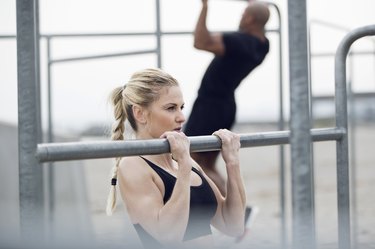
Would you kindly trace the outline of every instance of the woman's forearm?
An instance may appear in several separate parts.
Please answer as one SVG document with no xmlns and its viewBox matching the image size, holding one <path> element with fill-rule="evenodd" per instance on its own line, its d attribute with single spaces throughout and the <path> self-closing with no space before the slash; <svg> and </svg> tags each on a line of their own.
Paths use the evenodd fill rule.
<svg viewBox="0 0 375 249">
<path fill-rule="evenodd" d="M 227 182 L 227 192 L 223 207 L 223 217 L 225 221 L 226 229 L 225 227 L 226 232 L 230 235 L 236 236 L 242 234 L 244 230 L 244 220 L 246 200 L 246 196 L 243 181 L 241 174 L 239 165 L 238 164 L 234 165 L 227 165 L 227 173 L 228 177 Z"/>
<path fill-rule="evenodd" d="M 190 198 L 190 173 L 184 172 L 178 172 L 176 182 L 172 194 L 170 198 L 166 203 L 160 210 L 158 217 L 158 234 L 160 239 L 165 242 L 175 242 L 182 241 L 185 233 L 188 221 L 189 216 Z"/>
</svg>

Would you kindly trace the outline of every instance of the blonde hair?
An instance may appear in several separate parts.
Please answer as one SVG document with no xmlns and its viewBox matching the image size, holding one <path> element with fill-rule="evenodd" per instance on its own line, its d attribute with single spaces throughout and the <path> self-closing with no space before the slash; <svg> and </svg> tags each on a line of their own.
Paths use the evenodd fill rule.
<svg viewBox="0 0 375 249">
<path fill-rule="evenodd" d="M 158 100 L 160 94 L 160 90 L 165 87 L 178 86 L 177 80 L 167 73 L 159 69 L 144 69 L 133 74 L 128 83 L 124 86 L 115 88 L 110 95 L 110 100 L 114 110 L 115 121 L 112 127 L 112 131 L 111 140 L 124 140 L 125 126 L 125 121 L 129 122 L 131 128 L 136 132 L 138 129 L 136 121 L 133 114 L 132 107 L 134 104 L 143 107 L 149 107 L 154 101 Z M 109 195 L 107 201 L 106 214 L 111 216 L 116 206 L 116 189 L 118 168 L 122 157 L 115 158 L 115 164 L 111 171 L 111 186 Z"/>
</svg>

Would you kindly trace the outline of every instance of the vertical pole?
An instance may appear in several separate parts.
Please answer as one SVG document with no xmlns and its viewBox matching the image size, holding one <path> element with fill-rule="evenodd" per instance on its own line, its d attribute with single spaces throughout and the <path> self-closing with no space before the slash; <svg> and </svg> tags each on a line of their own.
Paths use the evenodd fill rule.
<svg viewBox="0 0 375 249">
<path fill-rule="evenodd" d="M 341 249 L 346 248 L 350 248 L 350 211 L 349 186 L 348 145 L 348 136 L 349 135 L 345 134 L 342 139 L 337 141 L 337 177 L 338 199 L 338 212 L 339 248 Z M 343 65 L 340 69 L 342 73 L 342 78 L 336 80 L 336 118 L 336 126 L 348 129 L 347 118 L 347 104 L 346 87 L 346 83 L 339 87 L 337 86 L 338 80 L 346 82 L 346 69 Z M 345 61 L 340 63 L 346 63 L 346 58 Z M 345 116 L 341 114 L 345 112 Z"/>
<path fill-rule="evenodd" d="M 49 231 L 48 237 L 53 241 L 55 229 L 54 225 L 55 217 L 54 218 L 55 212 L 55 187 L 54 183 L 55 181 L 54 176 L 55 168 L 53 162 L 49 162 L 46 168 L 46 173 L 47 179 L 45 183 L 47 185 L 46 198 L 47 196 L 46 205 L 46 211 L 48 211 L 48 233 Z M 51 49 L 52 37 L 48 36 L 46 41 L 47 43 L 47 89 L 48 119 L 48 123 L 47 142 L 51 143 L 55 141 L 54 134 L 53 129 L 54 131 L 53 122 L 53 114 L 52 107 L 53 109 L 52 96 L 52 64 Z"/>
<path fill-rule="evenodd" d="M 315 248 L 315 232 L 313 200 L 313 190 L 311 159 L 311 145 L 309 111 L 308 96 L 308 59 L 306 9 L 306 0 L 288 0 L 288 6 L 289 18 L 288 22 L 289 32 L 290 78 L 291 118 L 290 122 L 291 130 L 291 150 L 292 172 L 292 208 L 293 248 L 297 249 L 304 248 Z"/>
<path fill-rule="evenodd" d="M 41 94 L 40 73 L 40 41 L 39 20 L 39 0 L 35 0 L 35 10 L 34 8 L 35 14 L 35 52 L 36 50 L 35 59 L 36 57 L 35 61 L 36 83 L 36 96 L 37 124 L 37 129 L 38 143 L 44 142 L 43 141 L 42 127 L 41 102 Z"/>
<path fill-rule="evenodd" d="M 358 229 L 357 214 L 357 198 L 356 191 L 357 187 L 356 180 L 356 167 L 357 169 L 356 160 L 356 135 L 355 137 L 356 131 L 356 117 L 355 112 L 356 100 L 355 95 L 352 88 L 353 84 L 354 74 L 353 76 L 354 71 L 353 67 L 354 63 L 354 58 L 353 54 L 350 58 L 349 63 L 350 77 L 347 81 L 348 85 L 348 103 L 349 107 L 348 112 L 348 127 L 349 133 L 348 138 L 348 142 L 350 157 L 350 164 L 351 166 L 349 170 L 350 178 L 350 184 L 351 206 L 351 215 L 353 242 L 353 248 L 357 248 L 358 242 L 357 233 Z"/>
<path fill-rule="evenodd" d="M 52 86 L 51 69 L 52 65 L 51 58 L 51 37 L 48 36 L 47 39 L 47 93 L 48 117 L 48 122 L 47 141 L 48 143 L 52 143 L 54 140 L 53 128 L 52 99 Z"/>
<path fill-rule="evenodd" d="M 346 129 L 346 134 L 336 143 L 337 163 L 337 183 L 338 215 L 338 239 L 339 249 L 346 249 L 351 248 L 350 215 L 349 179 L 348 136 L 348 124 L 347 97 L 346 74 L 346 67 L 347 55 L 351 44 L 346 43 L 342 41 L 337 50 L 335 60 L 335 86 L 336 108 L 336 126 Z"/>
<path fill-rule="evenodd" d="M 336 119 L 336 126 L 346 130 L 341 139 L 337 141 L 336 145 L 337 161 L 337 189 L 338 211 L 338 229 L 339 249 L 347 249 L 351 248 L 350 205 L 349 171 L 348 130 L 347 94 L 346 77 L 346 65 L 347 57 L 350 47 L 354 41 L 365 36 L 375 35 L 375 25 L 369 25 L 352 31 L 346 35 L 339 45 L 335 57 L 335 75 Z"/>
<path fill-rule="evenodd" d="M 35 0 L 17 0 L 16 4 L 17 22 L 17 53 L 18 87 L 18 112 L 19 152 L 19 177 L 21 236 L 24 241 L 40 242 L 43 232 L 43 216 L 44 210 L 43 199 L 43 174 L 41 165 L 37 162 L 36 153 L 38 138 L 38 119 L 37 100 L 38 96 L 37 89 L 36 41 L 36 29 Z"/>
<path fill-rule="evenodd" d="M 310 129 L 314 128 L 314 120 L 313 105 L 312 74 L 311 69 L 312 67 L 311 62 L 312 64 L 311 55 L 311 37 L 310 28 L 308 28 L 306 33 L 308 37 L 307 40 L 308 53 L 307 57 L 308 67 L 308 97 L 309 111 L 310 125 Z M 310 148 L 310 157 L 311 163 L 310 161 L 311 174 L 310 172 L 311 178 L 311 184 L 312 184 L 311 188 L 312 204 L 312 218 L 315 224 L 315 189 L 314 185 L 315 181 L 315 175 L 314 170 L 315 172 L 314 159 L 314 143 L 311 143 Z M 315 227 L 313 231 L 314 235 L 314 239 L 315 237 Z"/>
<path fill-rule="evenodd" d="M 285 149 L 284 145 L 280 145 L 279 149 L 280 165 L 280 200 L 281 222 L 281 248 L 286 249 L 287 247 L 287 239 L 286 214 L 286 209 L 285 192 L 286 194 L 285 185 L 285 153 Z M 282 23 L 280 11 L 278 7 L 274 5 L 276 10 L 278 14 L 279 30 L 279 115 L 278 130 L 285 130 L 284 119 L 284 107 L 283 102 L 284 104 L 283 95 L 283 67 L 282 69 L 283 62 L 283 58 L 282 49 L 283 49 L 282 42 Z"/>
<path fill-rule="evenodd" d="M 161 21 L 160 4 L 160 0 L 156 0 L 156 31 L 157 49 L 157 66 L 158 68 L 162 68 L 161 48 Z"/>
</svg>

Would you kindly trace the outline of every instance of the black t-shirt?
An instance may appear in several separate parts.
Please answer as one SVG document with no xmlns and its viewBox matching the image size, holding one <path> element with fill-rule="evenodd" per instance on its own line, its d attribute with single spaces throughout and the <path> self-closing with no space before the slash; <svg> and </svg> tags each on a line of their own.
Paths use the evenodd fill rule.
<svg viewBox="0 0 375 249">
<path fill-rule="evenodd" d="M 239 32 L 223 33 L 223 40 L 225 47 L 225 54 L 222 56 L 215 56 L 204 74 L 198 94 L 200 97 L 217 98 L 233 98 L 235 90 L 244 78 L 257 66 L 262 62 L 269 51 L 269 40 L 263 41 L 254 36 Z"/>
</svg>

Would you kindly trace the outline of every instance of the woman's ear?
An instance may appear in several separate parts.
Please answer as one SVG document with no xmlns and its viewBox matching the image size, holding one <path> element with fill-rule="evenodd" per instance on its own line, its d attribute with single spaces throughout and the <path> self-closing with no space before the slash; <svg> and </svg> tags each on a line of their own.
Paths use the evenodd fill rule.
<svg viewBox="0 0 375 249">
<path fill-rule="evenodd" d="M 145 124 L 147 120 L 146 119 L 146 110 L 142 107 L 137 105 L 133 105 L 132 108 L 133 114 L 136 121 L 137 122 L 141 124 Z"/>
</svg>

